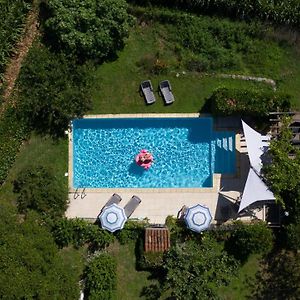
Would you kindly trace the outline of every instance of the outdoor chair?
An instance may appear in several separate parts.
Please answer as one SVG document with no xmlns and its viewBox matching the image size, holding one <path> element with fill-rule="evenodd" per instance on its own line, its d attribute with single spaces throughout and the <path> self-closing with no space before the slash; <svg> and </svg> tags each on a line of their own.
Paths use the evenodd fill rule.
<svg viewBox="0 0 300 300">
<path fill-rule="evenodd" d="M 106 203 L 102 209 L 103 211 L 103 208 L 107 207 L 113 204 L 119 204 L 122 199 L 118 194 L 114 193 Z"/>
<path fill-rule="evenodd" d="M 141 202 L 141 199 L 137 196 L 133 195 L 131 199 L 129 201 L 125 206 L 124 209 L 126 217 L 129 218 Z"/>
<path fill-rule="evenodd" d="M 155 96 L 153 92 L 153 88 L 150 80 L 145 80 L 147 81 L 143 81 L 140 85 L 140 91 L 142 92 L 142 96 L 144 96 L 147 105 L 152 104 L 156 101 Z"/>
<path fill-rule="evenodd" d="M 163 80 L 165 81 L 160 82 L 159 87 L 159 92 L 160 94 L 163 98 L 166 105 L 171 104 L 174 102 L 174 95 L 173 95 L 171 86 L 169 81 L 167 80 Z"/>
</svg>

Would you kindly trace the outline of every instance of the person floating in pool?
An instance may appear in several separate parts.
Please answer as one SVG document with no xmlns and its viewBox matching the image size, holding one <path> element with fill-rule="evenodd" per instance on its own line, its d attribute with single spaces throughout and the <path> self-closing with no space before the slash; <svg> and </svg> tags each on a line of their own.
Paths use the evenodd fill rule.
<svg viewBox="0 0 300 300">
<path fill-rule="evenodd" d="M 141 150 L 141 152 L 136 156 L 136 160 L 137 164 L 145 168 L 145 169 L 149 169 L 153 161 L 153 157 L 151 153 L 146 150 Z"/>
</svg>

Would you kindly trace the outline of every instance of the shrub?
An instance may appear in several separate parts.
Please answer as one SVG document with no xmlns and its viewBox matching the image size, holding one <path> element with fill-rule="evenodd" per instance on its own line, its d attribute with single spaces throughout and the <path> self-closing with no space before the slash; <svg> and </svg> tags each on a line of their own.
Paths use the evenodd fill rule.
<svg viewBox="0 0 300 300">
<path fill-rule="evenodd" d="M 71 300 L 79 298 L 79 287 L 78 282 L 82 273 L 80 265 L 80 255 L 70 257 L 70 252 L 68 259 L 65 259 L 64 253 L 60 252 L 57 248 L 50 233 L 42 223 L 38 215 L 32 212 L 28 214 L 21 220 L 19 216 L 12 205 L 6 206 L 0 203 L 0 263 L 0 294 L 2 299 L 60 299 Z M 76 259 L 76 263 L 70 264 L 70 258 Z"/>
<path fill-rule="evenodd" d="M 125 244 L 130 242 L 131 241 L 135 241 L 140 237 L 141 237 L 144 232 L 144 230 L 148 223 L 147 221 L 142 221 L 144 222 L 138 221 L 134 221 L 128 220 L 125 224 L 124 228 L 116 233 L 116 236 L 120 243 L 124 245 Z"/>
<path fill-rule="evenodd" d="M 51 170 L 41 166 L 29 167 L 20 171 L 13 183 L 14 187 L 13 191 L 18 194 L 17 199 L 17 204 L 19 212 L 24 213 L 31 209 L 43 214 L 51 216 L 61 216 L 65 212 L 67 205 L 67 192 L 64 186 L 62 186 Z"/>
<path fill-rule="evenodd" d="M 287 247 L 292 250 L 296 250 L 294 251 L 300 250 L 300 223 L 296 223 L 294 224 L 290 224 L 285 227 Z"/>
<path fill-rule="evenodd" d="M 0 186 L 4 182 L 7 176 L 9 170 L 13 163 L 14 163 L 17 152 L 18 152 L 23 140 L 25 140 L 28 136 L 29 131 L 26 125 L 20 120 L 18 118 L 13 108 L 8 108 L 4 113 L 0 119 Z"/>
<path fill-rule="evenodd" d="M 70 120 L 76 117 L 81 117 L 91 106 L 90 86 L 92 79 L 89 75 L 88 66 L 76 66 L 74 62 L 61 54 L 54 54 L 42 45 L 36 44 L 31 49 L 22 67 L 18 82 L 19 97 L 18 104 L 18 112 L 21 120 L 37 131 L 44 134 L 47 133 L 56 136 L 62 135 L 64 131 L 68 126 Z"/>
<path fill-rule="evenodd" d="M 263 222 L 259 222 L 254 224 L 246 225 L 242 223 L 237 223 L 236 226 L 237 226 L 233 231 L 230 238 L 225 242 L 225 246 L 228 252 L 233 255 L 238 259 L 245 262 L 250 254 L 261 254 L 266 255 L 272 250 L 274 238 L 272 230 Z"/>
<path fill-rule="evenodd" d="M 85 271 L 86 278 L 85 285 L 85 295 L 89 300 L 108 299 L 113 299 L 114 291 L 116 287 L 116 269 L 117 265 L 115 259 L 111 256 L 107 254 L 101 254 L 92 259 L 92 261 L 88 265 Z"/>
<path fill-rule="evenodd" d="M 81 62 L 90 59 L 100 61 L 116 53 L 117 50 L 123 47 L 123 39 L 128 36 L 129 25 L 132 21 L 127 13 L 127 5 L 125 0 L 104 0 L 100 1 L 92 0 L 87 0 L 83 1 L 79 0 L 47 0 L 45 4 L 47 18 L 44 23 L 45 34 L 46 38 L 51 46 L 55 45 L 59 49 L 68 54 L 74 54 Z"/>
<path fill-rule="evenodd" d="M 60 218 L 51 225 L 52 229 L 52 233 L 54 237 L 55 241 L 59 247 L 65 247 L 71 244 L 77 247 L 84 245 L 85 243 L 89 243 L 91 248 L 94 250 L 97 249 L 101 249 L 107 246 L 114 240 L 114 236 L 106 231 L 102 229 L 97 225 L 92 224 L 85 221 L 81 219 L 72 219 Z"/>
<path fill-rule="evenodd" d="M 166 280 L 164 284 L 165 289 L 171 291 L 171 295 L 176 299 L 217 299 L 217 292 L 219 287 L 228 284 L 232 278 L 237 267 L 237 262 L 224 251 L 216 241 L 208 236 L 204 236 L 201 242 L 190 241 L 172 248 L 166 254 L 164 258 L 164 266 L 166 273 Z"/>
<path fill-rule="evenodd" d="M 270 111 L 277 111 L 278 109 L 281 111 L 288 111 L 290 108 L 290 102 L 291 96 L 287 94 L 277 93 L 270 91 L 257 91 L 242 89 L 218 88 L 220 89 L 215 90 L 212 95 L 208 100 L 211 104 L 211 110 L 214 115 L 233 115 L 244 116 L 244 115 L 256 117 L 267 117 Z"/>
</svg>

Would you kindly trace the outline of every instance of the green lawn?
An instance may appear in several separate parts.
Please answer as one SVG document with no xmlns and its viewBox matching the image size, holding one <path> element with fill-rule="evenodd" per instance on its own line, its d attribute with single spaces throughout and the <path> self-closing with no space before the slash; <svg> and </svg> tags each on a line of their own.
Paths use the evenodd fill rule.
<svg viewBox="0 0 300 300">
<path fill-rule="evenodd" d="M 15 195 L 12 191 L 13 187 L 12 182 L 16 177 L 20 170 L 29 166 L 43 166 L 50 167 L 54 172 L 59 180 L 67 187 L 67 179 L 64 175 L 68 170 L 68 141 L 66 136 L 66 138 L 55 141 L 48 137 L 42 137 L 34 135 L 22 145 L 20 151 L 17 156 L 15 162 L 13 166 L 10 170 L 9 174 L 4 184 L 0 188 L 0 195 L 2 200 L 13 202 L 15 201 Z"/>
<path fill-rule="evenodd" d="M 135 243 L 133 242 L 125 245 L 121 245 L 117 242 L 109 247 L 109 252 L 114 255 L 117 261 L 117 290 L 115 300 L 119 299 L 126 300 L 142 299 L 146 299 L 142 294 L 143 288 L 153 284 L 157 283 L 157 281 L 153 279 L 149 279 L 152 273 L 144 271 L 137 271 L 135 267 L 136 260 L 135 255 Z"/>
<path fill-rule="evenodd" d="M 265 84 L 239 80 L 217 78 L 213 75 L 203 74 L 184 70 L 169 69 L 166 75 L 159 75 L 149 74 L 136 65 L 144 57 L 154 55 L 158 50 L 165 51 L 165 46 L 155 28 L 150 26 L 145 28 L 138 26 L 133 28 L 127 41 L 124 50 L 120 52 L 117 60 L 99 66 L 95 72 L 96 83 L 92 91 L 93 97 L 93 109 L 90 113 L 94 114 L 105 113 L 141 113 L 145 112 L 149 113 L 154 112 L 166 113 L 179 112 L 197 112 L 201 109 L 205 102 L 205 98 L 209 96 L 215 88 L 222 86 L 231 87 L 240 87 L 258 89 L 269 89 L 270 87 Z M 151 79 L 154 88 L 157 101 L 154 105 L 146 106 L 143 99 L 139 93 L 139 86 L 140 82 L 147 79 Z M 157 92 L 158 83 L 164 79 L 169 79 L 172 85 L 175 101 L 171 106 L 164 106 L 163 101 Z M 187 73 L 182 75 L 182 70 Z M 178 72 L 179 77 L 175 77 Z"/>
<path fill-rule="evenodd" d="M 219 296 L 223 300 L 239 300 L 248 299 L 251 295 L 251 288 L 255 287 L 256 274 L 259 269 L 259 264 L 261 257 L 257 255 L 251 255 L 248 260 L 238 271 L 237 275 L 228 286 L 220 288 Z"/>
<path fill-rule="evenodd" d="M 267 84 L 235 79 L 222 79 L 215 75 L 227 72 L 205 73 L 190 72 L 175 62 L 176 58 L 175 47 L 168 38 L 167 30 L 163 25 L 153 21 L 145 26 L 137 25 L 131 29 L 130 35 L 126 42 L 126 46 L 119 54 L 115 61 L 105 63 L 94 70 L 95 84 L 92 89 L 93 107 L 91 114 L 112 113 L 129 113 L 158 112 L 162 113 L 183 112 L 198 112 L 203 106 L 207 97 L 211 95 L 212 91 L 220 86 L 256 89 L 271 89 Z M 270 68 L 267 73 L 271 72 L 273 79 L 277 81 L 278 91 L 288 92 L 294 97 L 293 106 L 300 108 L 300 55 L 296 50 L 286 45 L 282 46 L 274 42 L 270 46 L 266 40 L 266 45 L 269 49 L 265 64 Z M 264 49 L 260 46 L 259 53 L 254 53 L 247 65 L 243 69 L 230 72 L 232 74 L 243 74 L 257 76 L 265 76 L 261 72 Z M 175 102 L 170 106 L 164 106 L 163 101 L 157 92 L 158 83 L 164 79 L 170 79 L 175 97 Z M 139 93 L 139 86 L 140 82 L 147 79 L 151 79 L 154 88 L 157 101 L 154 105 L 146 106 L 143 99 Z M 169 66 L 164 74 L 156 75 L 148 71 L 149 65 L 145 60 L 160 57 Z M 271 67 L 274 62 L 274 68 Z"/>
</svg>

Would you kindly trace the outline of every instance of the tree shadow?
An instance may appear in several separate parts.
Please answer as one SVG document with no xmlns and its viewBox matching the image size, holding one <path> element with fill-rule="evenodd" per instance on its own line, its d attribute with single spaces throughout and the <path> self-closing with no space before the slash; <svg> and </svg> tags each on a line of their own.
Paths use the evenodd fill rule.
<svg viewBox="0 0 300 300">
<path fill-rule="evenodd" d="M 256 276 L 256 280 L 250 285 L 252 292 L 248 299 L 263 300 L 300 299 L 300 257 L 299 253 L 282 251 L 280 252 L 273 252 L 266 258 L 262 267 Z"/>
</svg>

